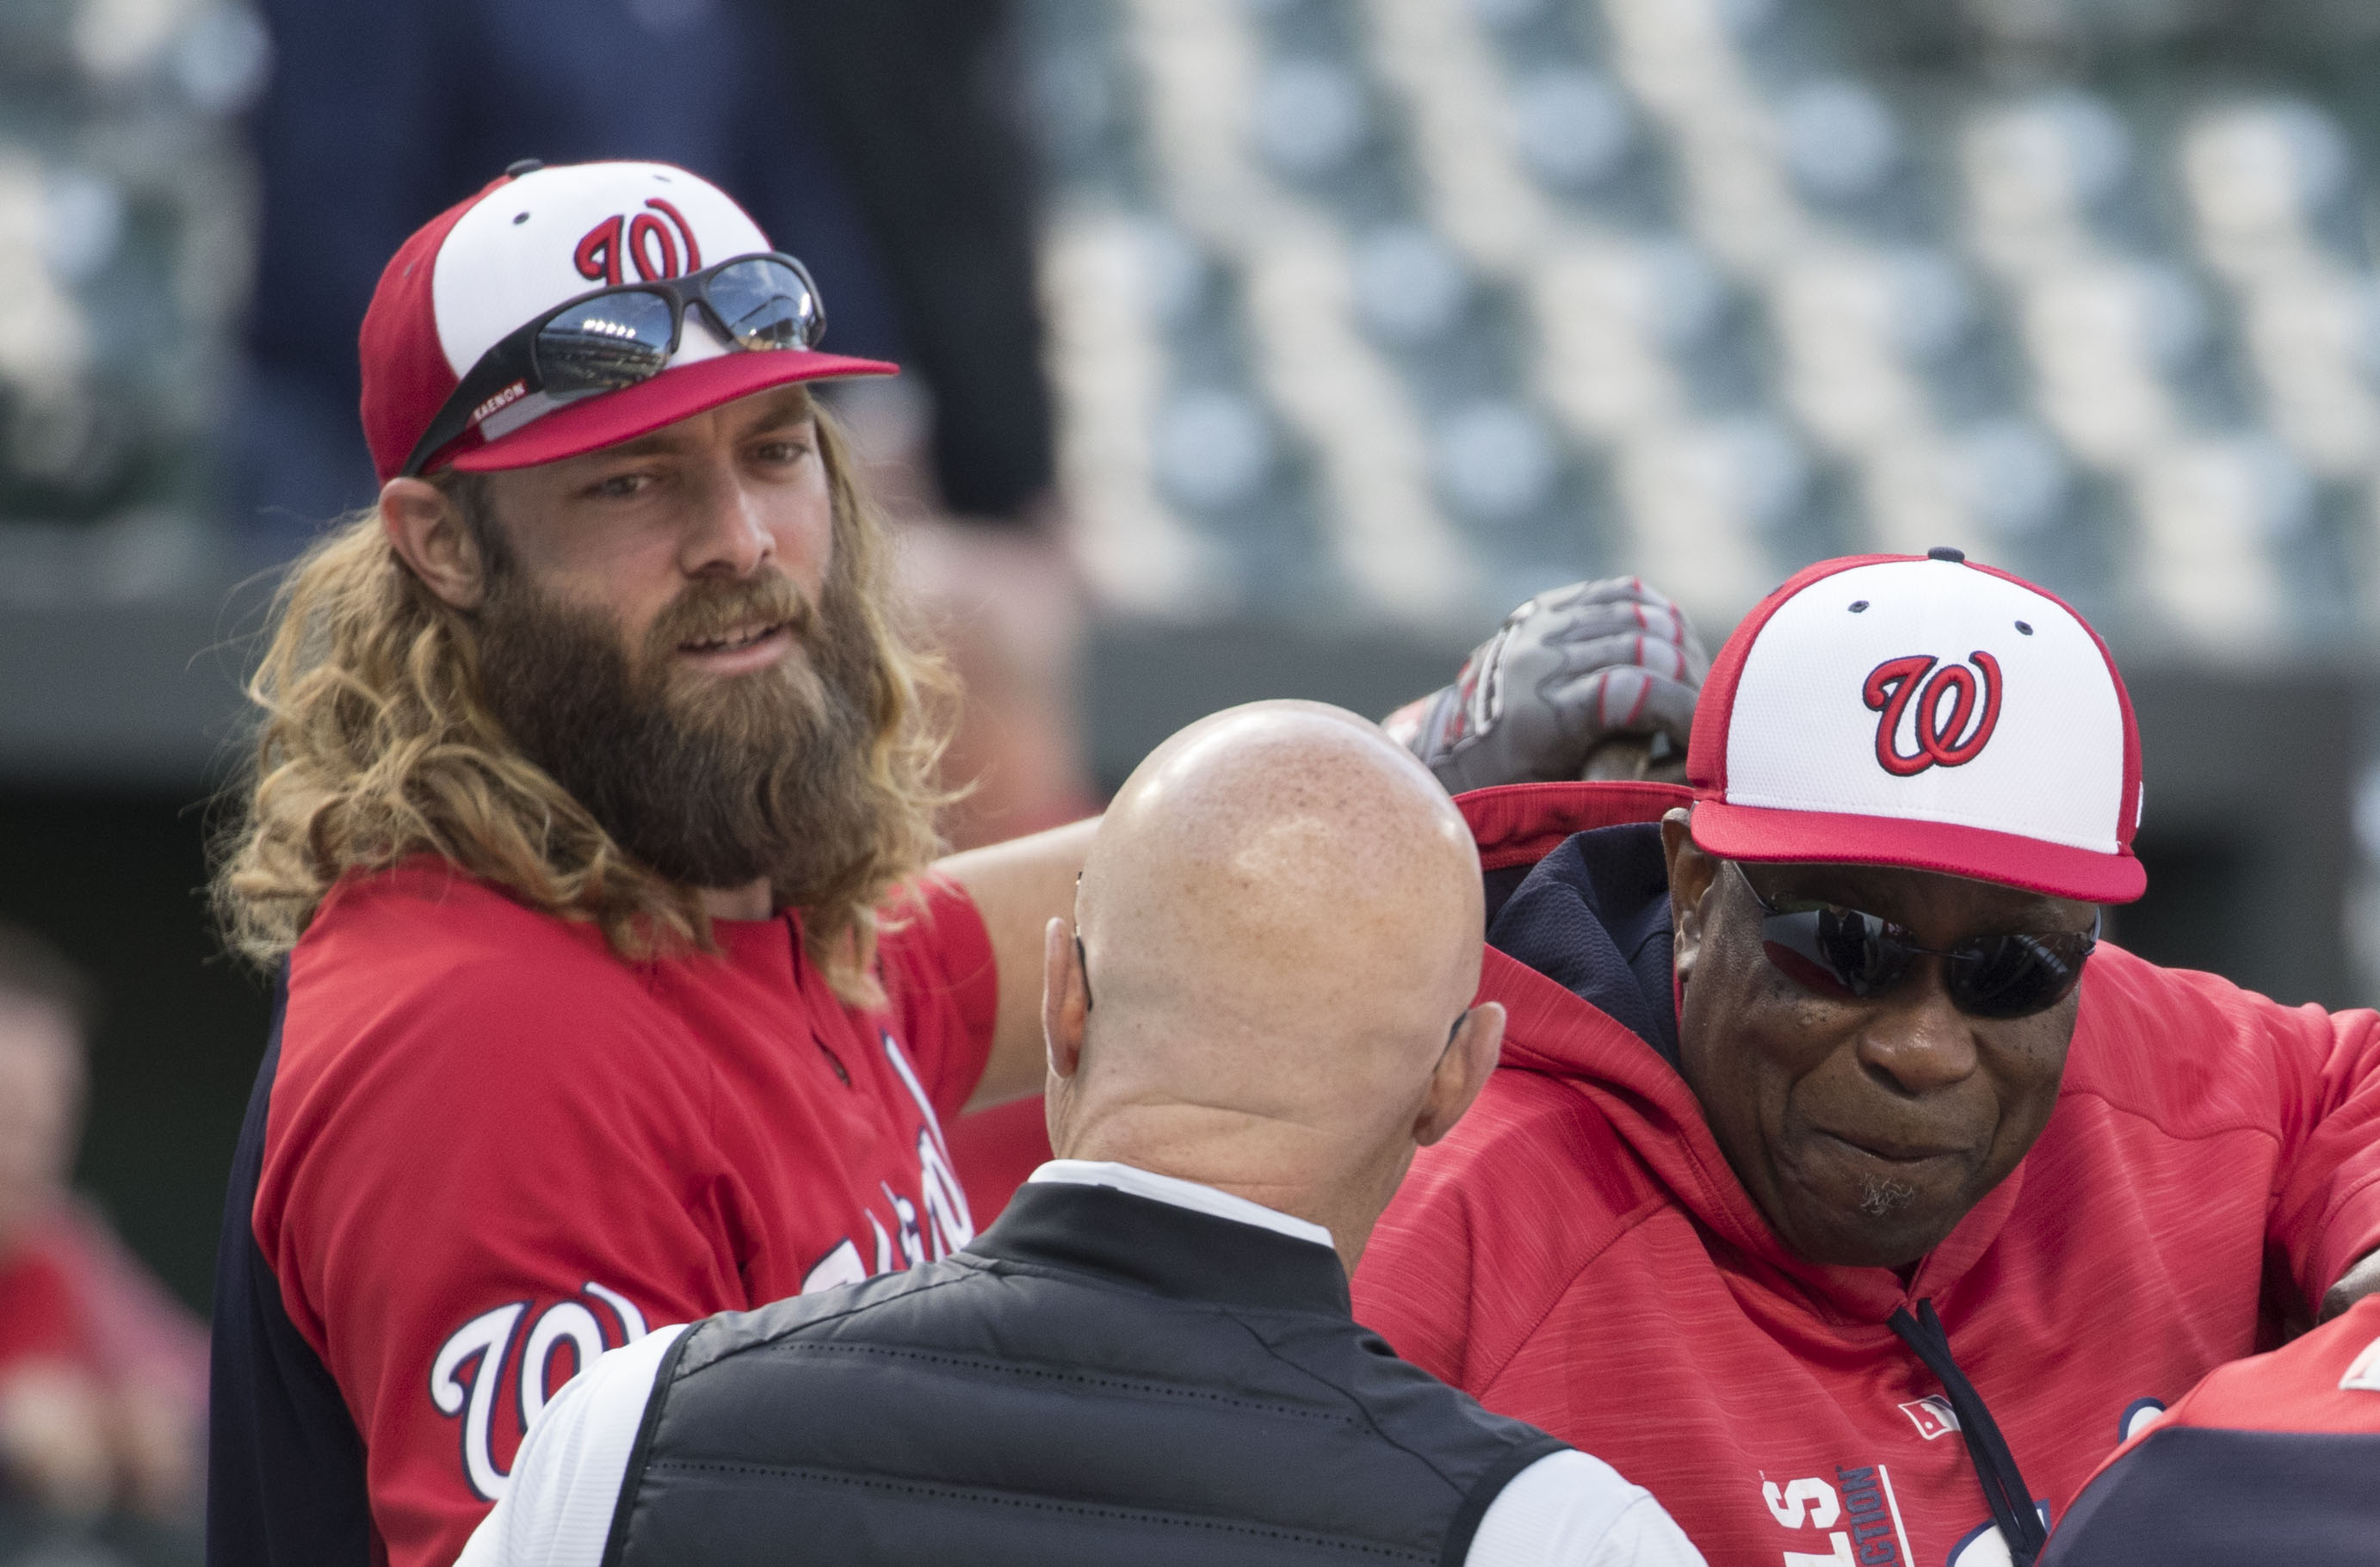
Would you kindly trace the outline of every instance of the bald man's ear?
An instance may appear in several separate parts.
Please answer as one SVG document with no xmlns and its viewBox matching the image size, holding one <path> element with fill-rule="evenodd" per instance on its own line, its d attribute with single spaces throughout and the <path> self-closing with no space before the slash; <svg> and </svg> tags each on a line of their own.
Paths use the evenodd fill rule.
<svg viewBox="0 0 2380 1567">
<path fill-rule="evenodd" d="M 1703 907 L 1722 862 L 1701 850 L 1691 837 L 1691 808 L 1672 809 L 1664 815 L 1661 826 L 1672 913 L 1674 967 L 1681 981 L 1690 976 L 1704 932 Z"/>
<path fill-rule="evenodd" d="M 1485 1002 L 1465 1012 L 1434 1071 L 1422 1107 L 1412 1127 L 1416 1146 L 1433 1145 L 1450 1132 L 1484 1088 L 1499 1059 L 1506 1021 L 1505 1010 L 1500 1003 Z"/>
<path fill-rule="evenodd" d="M 390 479 L 381 493 L 379 507 L 384 528 L 396 553 L 435 597 L 459 610 L 477 610 L 485 597 L 484 564 L 477 541 L 455 502 L 435 486 L 416 477 Z"/>
<path fill-rule="evenodd" d="M 1049 1070 L 1061 1082 L 1071 1081 L 1079 1069 L 1089 1004 L 1088 982 L 1083 961 L 1083 949 L 1068 921 L 1053 916 L 1046 924 L 1042 1019 Z"/>
</svg>

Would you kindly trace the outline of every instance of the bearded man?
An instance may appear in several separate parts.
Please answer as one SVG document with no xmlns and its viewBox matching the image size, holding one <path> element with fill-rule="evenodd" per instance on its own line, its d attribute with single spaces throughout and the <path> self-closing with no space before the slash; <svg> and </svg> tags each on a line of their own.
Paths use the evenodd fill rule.
<svg viewBox="0 0 2380 1567">
<path fill-rule="evenodd" d="M 252 693 L 266 713 L 252 791 L 227 841 L 215 892 L 236 946 L 280 972 L 276 1021 L 236 1159 L 217 1277 L 208 1549 L 218 1564 L 447 1563 L 500 1493 L 527 1423 L 580 1367 L 648 1331 L 944 1258 L 975 1233 L 941 1129 L 948 1114 L 1039 1086 L 1041 930 L 1069 909 L 1087 824 L 936 862 L 934 669 L 906 646 L 887 601 L 885 538 L 809 381 L 893 368 L 821 353 L 818 290 L 727 196 L 681 169 L 618 163 L 515 170 L 413 235 L 386 269 L 362 329 L 364 426 L 384 484 L 377 508 L 334 532 L 291 571 Z M 1532 646 L 1629 624 L 1505 694 L 1504 781 L 1561 772 L 1644 704 L 1604 700 L 1595 664 L 1635 692 L 1681 670 L 1683 624 L 1632 584 L 1535 619 Z"/>
</svg>

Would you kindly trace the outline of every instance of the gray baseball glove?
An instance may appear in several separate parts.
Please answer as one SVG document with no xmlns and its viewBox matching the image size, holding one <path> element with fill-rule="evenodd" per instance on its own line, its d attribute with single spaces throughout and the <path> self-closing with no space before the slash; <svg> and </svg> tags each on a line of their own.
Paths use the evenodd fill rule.
<svg viewBox="0 0 2380 1567">
<path fill-rule="evenodd" d="M 1496 785 L 1577 778 L 1587 774 L 1591 755 L 1618 736 L 1645 737 L 1658 767 L 1665 741 L 1681 765 L 1708 657 L 1683 612 L 1657 590 L 1632 576 L 1571 585 L 1524 602 L 1465 661 L 1452 684 L 1401 709 L 1383 722 L 1390 734 L 1412 750 L 1452 793 Z"/>
</svg>

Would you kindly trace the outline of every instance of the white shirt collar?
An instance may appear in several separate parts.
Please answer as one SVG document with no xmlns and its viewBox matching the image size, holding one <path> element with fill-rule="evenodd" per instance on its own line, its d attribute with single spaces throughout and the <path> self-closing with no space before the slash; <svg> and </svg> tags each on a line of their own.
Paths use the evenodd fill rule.
<svg viewBox="0 0 2380 1567">
<path fill-rule="evenodd" d="M 1334 1245 L 1330 1232 L 1325 1227 L 1208 1186 L 1118 1163 L 1058 1159 L 1043 1163 L 1028 1178 L 1028 1183 L 1075 1184 L 1105 1187 L 1227 1220 L 1257 1226 L 1330 1248 Z"/>
</svg>

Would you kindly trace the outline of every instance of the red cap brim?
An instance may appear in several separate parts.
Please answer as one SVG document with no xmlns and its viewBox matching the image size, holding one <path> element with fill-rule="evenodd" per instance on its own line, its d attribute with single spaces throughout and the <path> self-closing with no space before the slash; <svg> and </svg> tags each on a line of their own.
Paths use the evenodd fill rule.
<svg viewBox="0 0 2380 1567">
<path fill-rule="evenodd" d="M 1882 865 L 1941 873 L 2091 903 L 2125 903 L 2138 899 L 2145 889 L 2145 870 L 2129 850 L 2101 852 L 1983 828 L 1906 819 L 1758 808 L 1702 799 L 1693 808 L 1692 833 L 1696 845 L 1718 858 L 1755 862 L 1827 862 Z"/>
<path fill-rule="evenodd" d="M 697 414 L 771 388 L 819 380 L 897 374 L 898 367 L 890 363 L 800 350 L 736 351 L 671 369 L 637 385 L 587 398 L 549 414 L 492 442 L 462 449 L 445 462 L 431 464 L 470 472 L 506 470 L 561 461 L 640 437 Z"/>
</svg>

